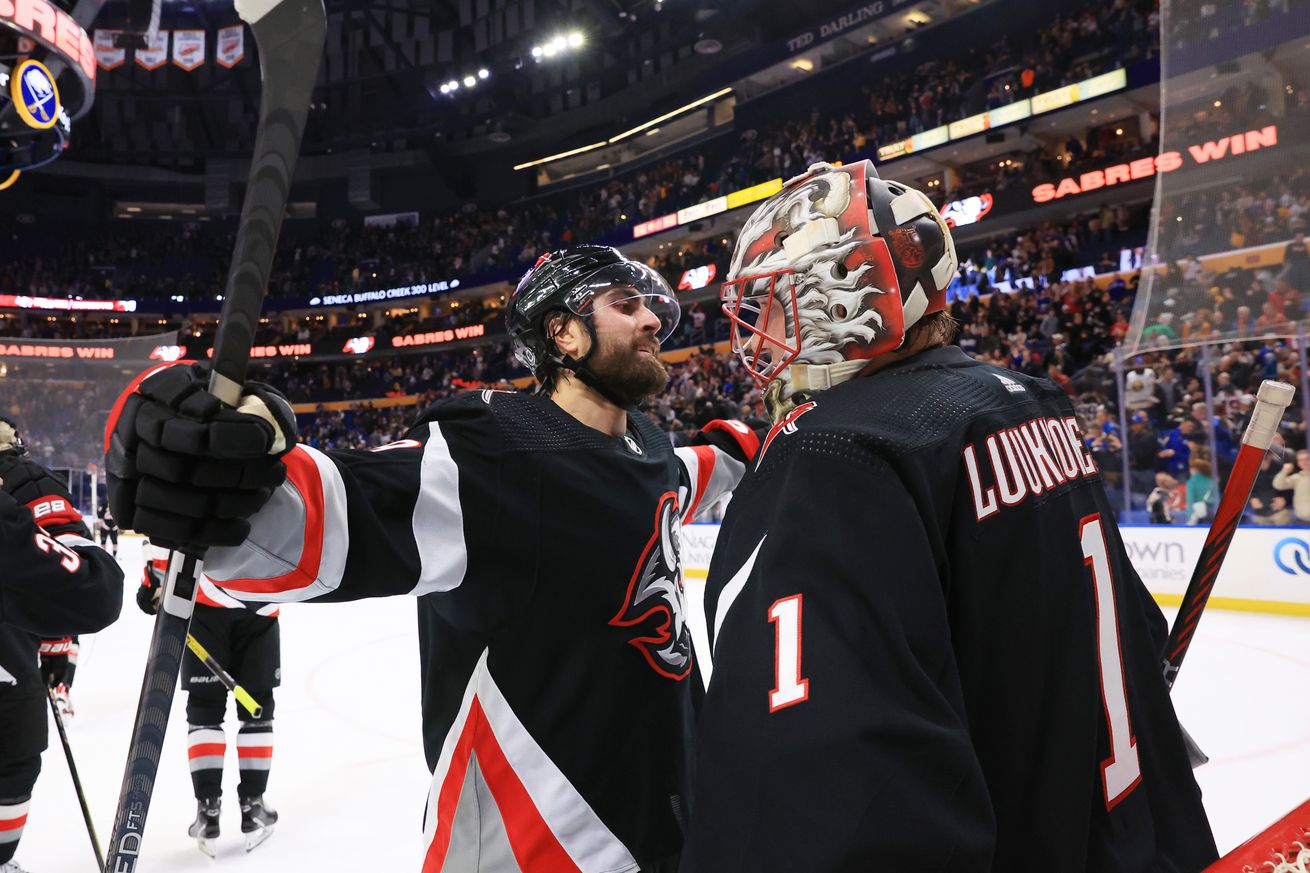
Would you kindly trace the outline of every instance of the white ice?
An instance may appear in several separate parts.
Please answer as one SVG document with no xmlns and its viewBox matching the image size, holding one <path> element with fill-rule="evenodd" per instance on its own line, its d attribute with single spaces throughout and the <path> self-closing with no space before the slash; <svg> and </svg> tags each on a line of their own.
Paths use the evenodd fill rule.
<svg viewBox="0 0 1310 873">
<path fill-rule="evenodd" d="M 186 832 L 195 810 L 186 763 L 184 693 L 176 696 L 138 871 L 258 871 L 419 871 L 422 863 L 421 821 L 428 783 L 419 730 L 419 685 L 414 603 L 406 597 L 335 605 L 291 605 L 282 611 L 283 684 L 276 694 L 275 751 L 267 798 L 281 816 L 275 835 L 249 855 L 244 854 L 236 802 L 235 715 L 230 711 L 224 809 L 217 861 L 202 855 Z M 1173 693 L 1181 719 L 1212 760 L 1197 772 L 1221 852 L 1233 848 L 1310 795 L 1310 620 L 1216 611 L 1206 614 Z M 142 565 L 138 538 L 125 537 L 120 557 L 129 581 L 121 620 L 102 634 L 84 637 L 73 697 L 76 715 L 67 722 L 70 738 L 100 839 L 109 835 L 151 627 L 132 600 Z M 33 873 L 93 873 L 93 856 L 53 723 L 25 834 L 16 859 Z"/>
</svg>

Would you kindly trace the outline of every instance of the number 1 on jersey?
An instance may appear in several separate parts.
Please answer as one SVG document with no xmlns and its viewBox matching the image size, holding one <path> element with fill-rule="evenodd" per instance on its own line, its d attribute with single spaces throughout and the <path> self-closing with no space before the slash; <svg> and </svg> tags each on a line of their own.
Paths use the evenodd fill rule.
<svg viewBox="0 0 1310 873">
<path fill-rule="evenodd" d="M 1082 518 L 1080 525 L 1080 539 L 1085 563 L 1091 571 L 1097 614 L 1096 631 L 1101 688 L 1111 744 L 1111 756 L 1101 764 L 1106 808 L 1111 809 L 1132 791 L 1140 781 L 1141 771 L 1135 739 L 1132 735 L 1120 645 L 1113 580 L 1103 526 L 1099 513 Z"/>
<path fill-rule="evenodd" d="M 802 632 L 801 628 L 803 595 L 798 594 L 782 598 L 773 603 L 768 612 L 769 621 L 775 625 L 775 688 L 769 693 L 770 713 L 808 699 L 808 680 L 801 676 L 801 648 Z"/>
</svg>

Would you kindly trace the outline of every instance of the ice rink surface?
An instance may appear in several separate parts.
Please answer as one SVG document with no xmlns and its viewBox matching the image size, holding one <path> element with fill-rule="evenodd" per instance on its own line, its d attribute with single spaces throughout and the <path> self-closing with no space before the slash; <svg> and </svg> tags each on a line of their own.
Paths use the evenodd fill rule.
<svg viewBox="0 0 1310 873">
<path fill-rule="evenodd" d="M 282 612 L 282 686 L 276 693 L 275 750 L 267 798 L 281 816 L 275 835 L 249 855 L 244 852 L 236 801 L 235 714 L 229 710 L 223 829 L 216 861 L 202 855 L 185 832 L 196 812 L 186 762 L 184 693 L 176 698 L 145 837 L 140 873 L 199 871 L 418 871 L 421 866 L 421 822 L 429 779 L 421 749 L 415 604 L 407 597 L 344 604 L 287 606 Z M 1214 611 L 1205 617 L 1173 693 L 1181 719 L 1212 761 L 1197 772 L 1221 852 L 1232 848 L 1310 795 L 1310 696 L 1304 692 L 1310 672 L 1310 619 Z M 111 827 L 152 621 L 137 609 L 132 598 L 141 572 L 140 539 L 126 537 L 119 555 L 128 581 L 122 618 L 104 633 L 83 638 L 68 730 L 100 838 L 106 841 Z M 95 864 L 54 725 L 17 860 L 32 873 L 94 873 Z"/>
</svg>

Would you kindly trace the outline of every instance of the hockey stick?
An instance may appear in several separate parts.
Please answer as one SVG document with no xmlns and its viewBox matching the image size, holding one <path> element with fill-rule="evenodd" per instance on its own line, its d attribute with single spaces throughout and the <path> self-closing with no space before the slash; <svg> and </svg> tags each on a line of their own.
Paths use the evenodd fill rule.
<svg viewBox="0 0 1310 873">
<path fill-rule="evenodd" d="M 54 689 L 47 688 L 48 698 L 69 768 L 72 780 L 99 869 L 104 867 L 104 860 L 79 775 L 77 771 L 62 716 L 59 711 Z"/>
<path fill-rule="evenodd" d="M 186 645 L 191 651 L 209 670 L 250 714 L 254 718 L 259 719 L 262 715 L 262 706 L 218 663 L 195 637 L 188 632 L 186 639 Z"/>
<path fill-rule="evenodd" d="M 1186 591 L 1163 652 L 1163 671 L 1167 686 L 1172 689 L 1251 493 L 1260 467 L 1285 410 L 1292 400 L 1295 388 L 1284 383 L 1265 379 L 1258 390 L 1256 406 L 1242 440 L 1240 449 Z"/>
<path fill-rule="evenodd" d="M 259 52 L 261 71 L 261 110 L 247 188 L 226 286 L 224 303 L 215 346 L 209 390 L 232 407 L 239 402 L 253 339 L 292 180 L 310 99 L 322 55 L 326 22 L 323 0 L 237 0 L 237 11 L 251 27 Z M 143 834 L 200 575 L 203 570 L 203 555 L 172 553 L 151 642 L 104 873 L 132 873 L 139 860 Z"/>
</svg>

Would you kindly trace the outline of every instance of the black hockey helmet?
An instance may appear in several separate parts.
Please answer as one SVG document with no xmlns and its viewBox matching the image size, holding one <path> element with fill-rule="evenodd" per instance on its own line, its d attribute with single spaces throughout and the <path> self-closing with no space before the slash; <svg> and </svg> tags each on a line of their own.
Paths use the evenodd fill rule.
<svg viewBox="0 0 1310 873">
<path fill-rule="evenodd" d="M 557 312 L 579 317 L 592 335 L 592 349 L 596 346 L 592 319 L 595 313 L 593 304 L 596 294 L 611 288 L 628 288 L 633 293 L 625 299 L 640 297 L 662 322 L 656 338 L 662 342 L 676 328 L 680 314 L 679 306 L 666 281 L 657 271 L 641 262 L 629 259 L 612 247 L 587 244 L 544 254 L 521 279 L 507 306 L 507 327 L 517 359 L 544 383 L 561 367 L 579 372 L 587 382 L 586 360 L 590 353 L 577 361 L 561 357 L 548 333 L 548 320 Z"/>
<path fill-rule="evenodd" d="M 0 454 L 12 453 L 13 456 L 21 456 L 26 454 L 26 448 L 21 435 L 21 429 L 15 420 L 8 416 L 0 414 Z"/>
</svg>

